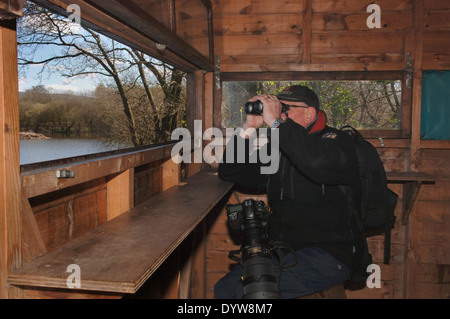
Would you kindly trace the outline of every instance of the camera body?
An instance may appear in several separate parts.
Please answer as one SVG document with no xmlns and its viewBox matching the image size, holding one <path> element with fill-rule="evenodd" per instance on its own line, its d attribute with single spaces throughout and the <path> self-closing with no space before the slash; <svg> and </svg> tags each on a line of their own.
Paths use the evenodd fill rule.
<svg viewBox="0 0 450 319">
<path fill-rule="evenodd" d="M 256 201 L 252 199 L 247 199 L 241 204 L 230 204 L 226 206 L 228 221 L 232 229 L 242 233 L 242 240 L 241 245 L 243 272 L 243 284 L 244 298 L 253 299 L 279 299 L 278 286 L 274 272 L 274 268 L 271 257 L 272 251 L 269 241 L 267 231 L 269 212 L 268 208 L 263 201 Z"/>
<path fill-rule="evenodd" d="M 248 114 L 261 115 L 263 112 L 263 107 L 264 109 L 263 103 L 259 100 L 255 100 L 257 101 L 248 101 L 244 106 L 244 110 L 246 114 Z M 289 106 L 283 103 L 280 104 L 282 104 L 282 108 L 281 113 L 284 113 L 288 111 L 289 110 Z"/>
</svg>

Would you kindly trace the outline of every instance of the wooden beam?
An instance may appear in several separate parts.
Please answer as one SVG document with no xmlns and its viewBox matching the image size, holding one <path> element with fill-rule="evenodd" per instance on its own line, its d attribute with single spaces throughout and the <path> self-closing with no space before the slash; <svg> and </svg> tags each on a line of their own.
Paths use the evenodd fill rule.
<svg viewBox="0 0 450 319">
<path fill-rule="evenodd" d="M 19 267 L 22 261 L 21 246 L 20 189 L 19 113 L 18 90 L 17 48 L 16 35 L 16 19 L 0 20 L 0 142 L 0 238 L 0 298 L 15 298 L 20 296 L 20 290 L 8 288 L 6 277 L 8 272 Z"/>
<path fill-rule="evenodd" d="M 3 19 L 14 19 L 23 15 L 23 5 L 22 0 L 0 0 L 0 18 Z"/>
<path fill-rule="evenodd" d="M 400 80 L 404 78 L 403 71 L 367 71 L 363 72 L 357 71 L 307 71 L 303 72 L 291 71 L 292 72 L 287 71 L 283 72 L 222 72 L 220 75 L 222 81 L 282 81 L 315 80 L 320 80 L 324 81 L 331 80 Z"/>
</svg>

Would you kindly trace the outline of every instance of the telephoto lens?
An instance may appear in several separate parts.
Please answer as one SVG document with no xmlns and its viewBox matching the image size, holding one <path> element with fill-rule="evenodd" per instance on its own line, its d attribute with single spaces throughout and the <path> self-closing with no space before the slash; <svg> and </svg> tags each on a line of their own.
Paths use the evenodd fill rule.
<svg viewBox="0 0 450 319">
<path fill-rule="evenodd" d="M 279 299 L 278 284 L 274 271 L 274 267 L 271 259 L 272 253 L 268 237 L 267 230 L 269 213 L 268 208 L 264 202 L 251 199 L 247 199 L 241 204 L 230 204 L 226 206 L 228 220 L 232 229 L 242 232 L 242 241 L 241 245 L 243 273 L 243 299 Z"/>
</svg>

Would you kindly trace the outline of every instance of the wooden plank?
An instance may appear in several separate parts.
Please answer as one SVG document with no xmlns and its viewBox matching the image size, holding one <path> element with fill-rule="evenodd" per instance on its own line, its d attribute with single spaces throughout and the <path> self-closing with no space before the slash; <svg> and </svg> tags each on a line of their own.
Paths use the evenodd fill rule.
<svg viewBox="0 0 450 319">
<path fill-rule="evenodd" d="M 448 53 L 450 50 L 450 41 L 446 41 L 443 39 L 450 39 L 450 30 L 428 31 L 424 30 L 423 33 L 423 47 L 424 53 L 436 52 L 437 53 Z"/>
<path fill-rule="evenodd" d="M 337 13 L 333 12 L 329 13 L 314 13 L 312 16 L 312 29 L 314 33 L 317 33 L 325 31 L 365 31 L 369 32 L 371 31 L 367 26 L 367 18 L 370 13 L 366 13 L 364 10 L 359 12 L 347 13 Z M 376 30 L 379 32 L 392 32 L 408 30 L 412 27 L 412 11 L 386 11 L 382 9 L 382 13 L 381 28 Z"/>
<path fill-rule="evenodd" d="M 434 182 L 436 178 L 430 175 L 419 172 L 387 172 L 386 174 L 389 182 L 407 182 L 411 181 L 424 182 Z"/>
<path fill-rule="evenodd" d="M 449 0 L 424 0 L 424 9 L 429 10 L 441 10 L 450 9 L 450 2 L 447 1 Z"/>
<path fill-rule="evenodd" d="M 365 12 L 368 5 L 375 2 L 372 0 L 337 0 L 333 1 L 325 0 L 313 0 L 313 12 L 351 12 L 360 11 Z M 377 0 L 376 3 L 381 7 L 382 11 L 395 10 L 412 10 L 412 0 Z M 368 15 L 371 13 L 367 13 L 367 17 Z"/>
<path fill-rule="evenodd" d="M 360 54 L 353 62 L 343 63 L 332 62 L 328 63 L 316 63 L 314 62 L 309 64 L 277 63 L 269 62 L 274 60 L 279 61 L 270 55 L 265 56 L 265 61 L 262 63 L 252 62 L 252 58 L 255 62 L 260 57 L 256 56 L 231 56 L 230 60 L 238 61 L 242 58 L 248 60 L 248 64 L 241 64 L 236 62 L 228 64 L 222 64 L 221 69 L 225 72 L 237 72 L 241 71 L 246 72 L 310 72 L 319 72 L 334 71 L 338 72 L 343 71 L 384 71 L 389 70 L 396 71 L 405 69 L 405 62 L 388 62 L 384 63 L 372 62 L 366 62 L 366 60 L 371 60 L 372 58 L 366 54 Z M 312 54 L 312 59 L 319 58 L 319 54 Z M 381 55 L 379 59 L 383 60 L 383 55 Z"/>
<path fill-rule="evenodd" d="M 313 33 L 312 37 L 311 54 L 354 53 L 380 53 L 396 53 L 403 51 L 404 34 L 402 32 L 388 33 L 374 31 L 360 32 L 356 32 L 328 33 Z"/>
<path fill-rule="evenodd" d="M 9 274 L 8 278 L 9 284 L 30 286 L 60 288 L 67 288 L 66 280 L 69 275 L 66 271 L 68 265 L 75 264 L 79 265 L 81 272 L 81 290 L 133 293 L 142 285 L 208 213 L 222 197 L 226 195 L 233 185 L 220 180 L 215 172 L 204 171 L 185 181 L 185 185 L 172 187 L 168 190 L 157 195 L 126 213 L 104 224 L 63 246 Z"/>
<path fill-rule="evenodd" d="M 244 19 L 242 15 L 237 15 L 215 16 L 214 23 L 214 32 L 216 36 L 246 35 L 280 34 L 295 33 L 300 34 L 302 29 L 303 20 L 303 16 L 296 13 L 274 13 L 269 15 L 247 14 Z"/>
<path fill-rule="evenodd" d="M 425 11 L 424 24 L 425 30 L 441 30 L 450 29 L 450 9 L 444 10 L 442 9 L 438 11 Z"/>
<path fill-rule="evenodd" d="M 283 1 L 283 5 L 276 1 L 256 0 L 216 0 L 213 4 L 213 10 L 215 16 L 231 15 L 241 15 L 243 19 L 250 14 L 258 14 L 262 15 L 266 14 L 287 13 L 300 14 L 302 11 L 302 6 L 300 5 L 298 0 L 287 0 Z"/>
<path fill-rule="evenodd" d="M 255 35 L 251 34 L 247 35 L 236 35 L 224 36 L 216 35 L 214 39 L 216 54 L 223 55 L 230 55 L 237 56 L 242 55 L 246 56 L 253 55 L 278 55 L 282 54 L 293 55 L 301 53 L 301 38 L 300 34 L 290 33 L 282 36 L 278 34 L 271 34 Z"/>
<path fill-rule="evenodd" d="M 325 71 L 321 72 L 261 72 L 257 73 L 251 72 L 223 72 L 220 78 L 224 81 L 301 81 L 305 81 L 312 80 L 310 81 L 357 80 L 397 80 L 402 78 L 402 72 L 391 72 L 393 71 L 386 72 L 382 71 L 376 72 L 358 72 L 350 71 L 336 72 Z"/>
<path fill-rule="evenodd" d="M 14 298 L 21 295 L 19 290 L 9 288 L 5 280 L 7 272 L 20 266 L 22 261 L 21 250 L 20 189 L 19 112 L 17 55 L 16 24 L 15 19 L 5 20 L 0 19 L 0 146 L 0 229 L 0 282 L 0 298 Z"/>
<path fill-rule="evenodd" d="M 449 70 L 450 68 L 450 53 L 441 52 L 437 53 L 432 52 L 434 53 L 424 53 L 423 56 L 423 62 L 422 69 L 425 70 L 437 70 L 435 69 L 444 70 Z"/>
<path fill-rule="evenodd" d="M 332 65 L 335 64 L 344 65 L 338 68 L 342 69 L 344 68 L 350 71 L 356 71 L 365 66 L 369 69 L 374 70 L 381 70 L 396 69 L 400 70 L 405 68 L 404 58 L 404 54 L 400 53 L 363 53 L 365 54 L 357 53 L 340 53 L 336 53 L 314 54 L 312 57 L 312 63 L 329 65 L 330 72 L 332 68 L 337 69 Z M 360 64 L 360 66 L 355 66 L 356 62 Z"/>
</svg>

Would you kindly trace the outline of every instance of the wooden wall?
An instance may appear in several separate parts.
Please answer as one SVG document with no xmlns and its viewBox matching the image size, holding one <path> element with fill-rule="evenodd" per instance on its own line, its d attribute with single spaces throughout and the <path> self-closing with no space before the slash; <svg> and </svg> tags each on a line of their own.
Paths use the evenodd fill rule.
<svg viewBox="0 0 450 319">
<path fill-rule="evenodd" d="M 407 52 L 414 53 L 417 41 L 423 41 L 424 68 L 449 67 L 450 59 L 448 41 L 439 41 L 449 37 L 448 12 L 448 0 L 428 0 L 424 1 L 406 0 L 379 1 L 361 0 L 336 1 L 322 0 L 286 0 L 281 6 L 279 1 L 254 0 L 216 0 L 213 5 L 215 54 L 221 57 L 220 71 L 224 72 L 267 71 L 305 71 L 406 70 Z M 368 29 L 366 21 L 371 13 L 366 12 L 367 6 L 373 2 L 381 7 L 381 28 Z M 416 31 L 423 33 L 423 39 L 416 39 Z M 417 25 L 422 30 L 416 30 Z"/>
<path fill-rule="evenodd" d="M 382 288 L 355 290 L 347 289 L 348 298 L 449 298 L 450 294 L 450 141 L 428 141 L 420 140 L 421 83 L 423 70 L 450 70 L 450 3 L 446 0 L 335 0 L 289 0 L 283 1 L 253 0 L 215 0 L 213 4 L 213 14 L 215 53 L 220 59 L 220 72 L 228 81 L 241 72 L 254 72 L 255 80 L 260 73 L 275 75 L 278 80 L 284 76 L 302 79 L 305 71 L 321 71 L 332 77 L 335 71 L 401 71 L 405 76 L 410 75 L 412 81 L 410 90 L 404 87 L 403 110 L 407 113 L 403 120 L 408 122 L 408 129 L 396 137 L 383 136 L 386 146 L 382 148 L 376 139 L 372 140 L 382 157 L 387 171 L 418 172 L 427 173 L 435 179 L 435 183 L 422 186 L 418 199 L 406 224 L 401 223 L 403 183 L 390 184 L 391 189 L 400 195 L 396 212 L 397 220 L 392 237 L 391 265 L 383 265 L 383 252 L 384 236 L 373 237 L 368 240 L 375 262 L 381 266 Z M 226 251 L 238 247 L 232 242 L 223 211 L 212 224 L 208 242 L 208 297 L 213 297 L 213 284 L 230 269 L 232 262 L 227 260 Z M 368 29 L 366 20 L 371 13 L 365 10 L 370 3 L 377 3 L 381 9 L 381 28 Z"/>
</svg>

